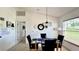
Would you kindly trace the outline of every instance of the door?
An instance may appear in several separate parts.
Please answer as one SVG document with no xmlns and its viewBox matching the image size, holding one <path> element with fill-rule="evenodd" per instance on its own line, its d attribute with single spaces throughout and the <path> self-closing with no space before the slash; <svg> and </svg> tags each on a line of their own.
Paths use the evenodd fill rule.
<svg viewBox="0 0 79 59">
<path fill-rule="evenodd" d="M 17 41 L 20 41 L 24 39 L 26 35 L 25 24 L 25 22 L 17 21 Z"/>
</svg>

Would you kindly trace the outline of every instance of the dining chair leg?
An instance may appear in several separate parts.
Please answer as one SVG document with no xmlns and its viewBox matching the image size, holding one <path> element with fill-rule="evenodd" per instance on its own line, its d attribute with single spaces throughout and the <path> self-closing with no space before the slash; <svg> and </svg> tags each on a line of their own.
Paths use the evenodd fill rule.
<svg viewBox="0 0 79 59">
<path fill-rule="evenodd" d="M 58 51 L 58 48 L 59 44 L 57 42 L 57 47 L 56 51 Z"/>
<path fill-rule="evenodd" d="M 37 48 L 37 43 L 35 43 L 35 49 L 37 52 L 38 48 L 37 50 L 38 46 Z"/>
<path fill-rule="evenodd" d="M 35 42 L 35 51 L 36 49 L 36 40 Z"/>
<path fill-rule="evenodd" d="M 61 45 L 60 51 L 62 51 L 62 47 Z"/>
</svg>

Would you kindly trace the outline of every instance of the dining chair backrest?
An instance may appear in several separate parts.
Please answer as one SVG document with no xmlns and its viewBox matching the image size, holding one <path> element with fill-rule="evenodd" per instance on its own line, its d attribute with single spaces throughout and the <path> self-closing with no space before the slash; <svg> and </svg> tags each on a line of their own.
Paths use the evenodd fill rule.
<svg viewBox="0 0 79 59">
<path fill-rule="evenodd" d="M 41 36 L 41 38 L 46 38 L 46 33 L 42 33 Z"/>
<path fill-rule="evenodd" d="M 35 48 L 35 44 L 31 43 L 31 36 L 29 35 L 28 34 L 27 38 L 29 45 L 30 50 L 31 49 L 35 49 Z M 37 45 L 36 49 L 38 49 L 38 44 L 36 44 L 36 47 Z"/>
<path fill-rule="evenodd" d="M 45 50 L 48 51 L 54 51 L 54 49 L 56 45 L 56 40 L 45 40 Z"/>
<path fill-rule="evenodd" d="M 29 43 L 30 46 L 31 43 L 31 38 L 29 34 L 27 37 L 27 39 Z"/>
<path fill-rule="evenodd" d="M 63 35 L 58 35 L 58 39 L 62 44 L 64 37 Z"/>
</svg>

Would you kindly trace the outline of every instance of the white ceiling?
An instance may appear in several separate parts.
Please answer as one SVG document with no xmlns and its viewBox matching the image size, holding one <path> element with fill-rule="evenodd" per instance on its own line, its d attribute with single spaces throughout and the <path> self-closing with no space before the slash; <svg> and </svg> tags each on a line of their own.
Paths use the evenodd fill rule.
<svg viewBox="0 0 79 59">
<path fill-rule="evenodd" d="M 60 17 L 72 11 L 72 10 L 74 10 L 79 7 L 49 7 L 47 8 L 47 14 L 52 16 L 52 17 Z M 46 14 L 46 7 L 24 7 L 23 9 L 27 9 L 28 11 L 35 12 L 35 13 Z M 22 9 L 22 8 L 21 9 Z"/>
</svg>

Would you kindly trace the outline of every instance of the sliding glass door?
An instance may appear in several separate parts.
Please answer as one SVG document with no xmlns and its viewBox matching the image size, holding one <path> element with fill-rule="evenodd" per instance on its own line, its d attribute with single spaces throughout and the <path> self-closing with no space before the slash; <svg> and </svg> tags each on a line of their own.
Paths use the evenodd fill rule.
<svg viewBox="0 0 79 59">
<path fill-rule="evenodd" d="M 65 40 L 67 40 L 78 45 L 79 45 L 79 18 L 74 18 L 63 22 L 63 27 L 65 38 Z"/>
</svg>

